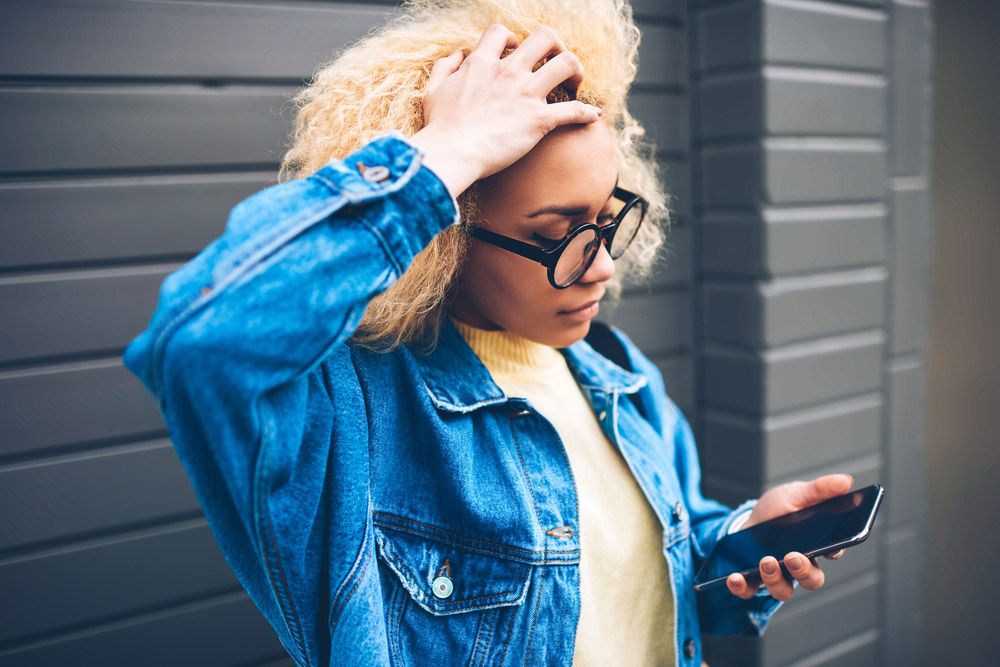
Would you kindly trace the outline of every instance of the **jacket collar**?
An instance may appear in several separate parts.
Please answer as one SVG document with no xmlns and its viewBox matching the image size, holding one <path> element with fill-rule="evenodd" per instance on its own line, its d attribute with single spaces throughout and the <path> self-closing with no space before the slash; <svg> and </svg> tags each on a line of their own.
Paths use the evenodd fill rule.
<svg viewBox="0 0 1000 667">
<path fill-rule="evenodd" d="M 422 373 L 426 389 L 435 406 L 446 411 L 464 413 L 486 406 L 506 402 L 509 398 L 493 379 L 488 370 L 448 318 L 443 317 L 437 343 L 433 351 L 427 354 L 411 351 L 414 361 Z M 600 354 L 583 339 L 561 350 L 576 380 L 584 390 L 591 394 L 596 391 L 632 394 L 648 383 L 645 376 L 622 368 Z"/>
</svg>

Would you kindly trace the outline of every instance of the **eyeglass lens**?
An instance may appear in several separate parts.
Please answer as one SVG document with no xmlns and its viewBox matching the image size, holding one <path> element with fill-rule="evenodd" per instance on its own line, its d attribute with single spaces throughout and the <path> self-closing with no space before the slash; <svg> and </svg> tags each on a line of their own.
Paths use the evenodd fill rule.
<svg viewBox="0 0 1000 667">
<path fill-rule="evenodd" d="M 600 234 L 595 230 L 589 229 L 573 236 L 554 267 L 554 280 L 558 285 L 563 287 L 571 285 L 585 273 L 599 250 Z M 612 259 L 619 259 L 636 236 L 644 215 L 642 204 L 637 204 L 630 207 L 620 222 L 609 249 Z M 617 207 L 612 210 L 616 217 L 624 206 L 624 202 L 617 202 Z"/>
<path fill-rule="evenodd" d="M 609 249 L 612 258 L 617 259 L 621 257 L 636 235 L 643 218 L 643 208 L 641 204 L 635 204 L 626 213 L 619 225 Z"/>
<path fill-rule="evenodd" d="M 599 241 L 600 237 L 597 231 L 593 229 L 589 229 L 573 236 L 561 254 L 554 268 L 554 281 L 561 286 L 569 286 L 585 273 L 591 262 L 593 257 L 599 249 Z"/>
</svg>

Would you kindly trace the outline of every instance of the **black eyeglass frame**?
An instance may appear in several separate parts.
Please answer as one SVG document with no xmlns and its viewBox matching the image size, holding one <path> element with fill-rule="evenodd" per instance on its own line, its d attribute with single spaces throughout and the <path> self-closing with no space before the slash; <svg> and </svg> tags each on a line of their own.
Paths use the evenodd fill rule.
<svg viewBox="0 0 1000 667">
<path fill-rule="evenodd" d="M 644 198 L 616 185 L 611 196 L 626 203 L 614 218 L 606 224 L 586 223 L 574 229 L 552 247 L 547 249 L 473 225 L 468 228 L 471 236 L 536 262 L 547 268 L 549 283 L 556 289 L 565 289 L 576 283 L 589 269 L 600 249 L 600 242 L 605 244 L 614 261 L 621 257 L 634 240 L 648 213 L 649 203 Z M 566 285 L 559 285 L 555 279 L 555 268 L 563 252 L 572 242 L 577 235 L 596 229 L 600 241 L 585 263 L 578 276 Z M 641 217 L 632 236 L 617 256 L 610 253 L 614 237 L 623 219 L 634 206 L 641 206 Z"/>
</svg>

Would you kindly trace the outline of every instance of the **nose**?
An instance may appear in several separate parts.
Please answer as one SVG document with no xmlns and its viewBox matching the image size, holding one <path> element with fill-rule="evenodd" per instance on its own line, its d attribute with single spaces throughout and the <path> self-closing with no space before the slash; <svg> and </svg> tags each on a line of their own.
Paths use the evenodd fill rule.
<svg viewBox="0 0 1000 667">
<path fill-rule="evenodd" d="M 578 281 L 580 283 L 587 283 L 604 282 L 609 280 L 613 277 L 615 270 L 614 261 L 611 257 L 606 243 L 602 242 L 596 255 L 592 263 Z"/>
</svg>

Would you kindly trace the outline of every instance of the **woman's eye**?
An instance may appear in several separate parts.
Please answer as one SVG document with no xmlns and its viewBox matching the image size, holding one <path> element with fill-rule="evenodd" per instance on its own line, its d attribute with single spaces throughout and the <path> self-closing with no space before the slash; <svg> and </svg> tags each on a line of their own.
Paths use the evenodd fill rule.
<svg viewBox="0 0 1000 667">
<path fill-rule="evenodd" d="M 559 243 L 561 239 L 553 239 L 534 233 L 533 238 L 547 247 L 552 247 Z"/>
</svg>

